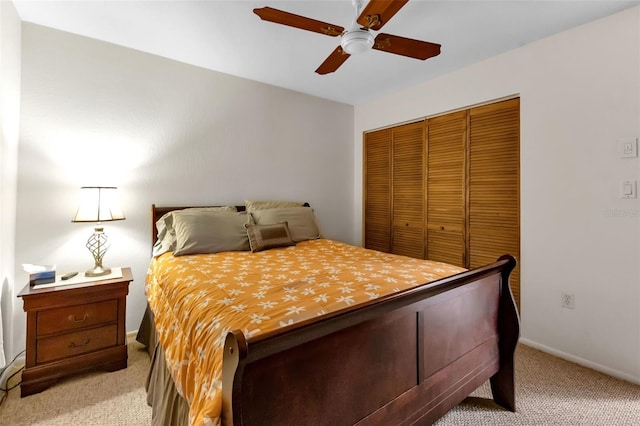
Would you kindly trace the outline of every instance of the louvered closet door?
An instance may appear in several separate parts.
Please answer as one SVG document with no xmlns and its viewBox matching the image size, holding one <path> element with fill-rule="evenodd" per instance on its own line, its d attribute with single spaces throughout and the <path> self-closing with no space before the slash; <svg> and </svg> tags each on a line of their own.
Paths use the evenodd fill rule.
<svg viewBox="0 0 640 426">
<path fill-rule="evenodd" d="M 364 244 L 366 248 L 387 252 L 391 252 L 391 128 L 365 134 L 364 146 L 364 225 Z"/>
<path fill-rule="evenodd" d="M 426 251 L 428 259 L 440 261 L 464 267 L 465 263 L 465 157 L 467 121 L 467 112 L 463 111 L 429 119 L 427 123 L 427 222 Z"/>
<path fill-rule="evenodd" d="M 392 131 L 392 253 L 419 258 L 424 258 L 424 151 L 424 121 L 394 127 Z"/>
<path fill-rule="evenodd" d="M 519 218 L 519 99 L 515 99 L 472 109 L 470 111 L 469 192 L 469 229 L 468 247 L 470 259 L 469 266 L 473 268 L 495 261 L 502 254 L 511 254 L 519 260 L 520 249 Z M 520 266 L 511 275 L 511 288 L 519 307 L 520 283 Z"/>
</svg>

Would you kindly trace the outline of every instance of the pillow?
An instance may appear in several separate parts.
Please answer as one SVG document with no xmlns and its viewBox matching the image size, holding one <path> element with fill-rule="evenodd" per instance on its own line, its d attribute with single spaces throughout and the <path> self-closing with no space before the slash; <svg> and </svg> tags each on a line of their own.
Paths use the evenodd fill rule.
<svg viewBox="0 0 640 426">
<path fill-rule="evenodd" d="M 243 251 L 250 250 L 249 240 L 245 229 L 244 224 L 251 220 L 251 216 L 244 213 L 237 213 L 220 211 L 200 212 L 179 211 L 174 213 L 173 222 L 176 238 L 176 245 L 172 255 L 177 256 L 191 254 L 214 253 L 225 251 Z"/>
<path fill-rule="evenodd" d="M 286 207 L 284 208 L 277 208 L 261 210 L 256 210 L 251 213 L 256 224 L 260 225 L 280 223 L 286 221 L 294 242 L 299 242 L 307 240 L 320 238 L 319 230 L 315 221 L 313 210 L 309 207 Z"/>
<path fill-rule="evenodd" d="M 305 204 L 303 202 L 287 201 L 259 201 L 245 200 L 245 207 L 247 212 L 249 213 L 255 210 L 260 210 L 276 208 L 293 207 L 301 207 Z"/>
<path fill-rule="evenodd" d="M 264 225 L 250 224 L 244 224 L 249 240 L 251 251 L 256 252 L 267 249 L 290 246 L 295 245 L 295 242 L 293 241 L 286 221 L 281 223 Z"/>
<path fill-rule="evenodd" d="M 194 211 L 218 211 L 235 212 L 238 210 L 233 206 L 222 206 L 220 207 L 200 207 L 188 208 L 180 210 L 175 210 L 164 214 L 161 218 L 156 221 L 157 237 L 152 253 L 154 257 L 158 256 L 164 253 L 175 249 L 176 240 L 175 231 L 173 228 L 173 223 L 174 213 L 178 212 L 187 211 L 193 212 Z"/>
</svg>

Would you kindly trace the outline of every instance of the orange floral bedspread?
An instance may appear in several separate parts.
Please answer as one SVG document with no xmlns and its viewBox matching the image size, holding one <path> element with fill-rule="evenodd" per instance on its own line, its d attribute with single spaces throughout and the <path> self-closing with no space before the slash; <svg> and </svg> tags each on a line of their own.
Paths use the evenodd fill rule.
<svg viewBox="0 0 640 426">
<path fill-rule="evenodd" d="M 289 325 L 310 318 L 464 271 L 464 269 L 443 263 L 415 259 L 373 251 L 325 239 L 300 242 L 296 246 L 257 252 L 232 252 L 174 257 L 171 253 L 166 253 L 152 260 L 147 275 L 145 288 L 150 307 L 154 314 L 159 341 L 164 349 L 167 364 L 179 392 L 190 406 L 190 425 L 221 425 L 221 378 L 222 348 L 227 332 L 240 328 L 247 337 Z"/>
</svg>

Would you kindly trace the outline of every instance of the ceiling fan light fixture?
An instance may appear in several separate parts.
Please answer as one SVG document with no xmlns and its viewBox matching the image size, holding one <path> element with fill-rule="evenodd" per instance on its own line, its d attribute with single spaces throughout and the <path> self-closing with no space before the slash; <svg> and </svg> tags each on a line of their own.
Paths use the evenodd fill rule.
<svg viewBox="0 0 640 426">
<path fill-rule="evenodd" d="M 252 11 L 263 20 L 333 37 L 341 36 L 340 45 L 335 48 L 316 70 L 317 74 L 324 75 L 335 72 L 351 55 L 363 53 L 371 49 L 412 58 L 423 60 L 436 56 L 440 53 L 440 44 L 377 32 L 410 0 L 367 0 L 366 7 L 363 8 L 365 0 L 352 0 L 355 10 L 355 17 L 351 27 L 347 31 L 342 27 L 269 7 L 256 8 Z"/>
<path fill-rule="evenodd" d="M 362 53 L 372 48 L 374 44 L 374 37 L 368 30 L 356 29 L 346 32 L 341 39 L 341 46 L 345 53 L 350 55 Z"/>
</svg>

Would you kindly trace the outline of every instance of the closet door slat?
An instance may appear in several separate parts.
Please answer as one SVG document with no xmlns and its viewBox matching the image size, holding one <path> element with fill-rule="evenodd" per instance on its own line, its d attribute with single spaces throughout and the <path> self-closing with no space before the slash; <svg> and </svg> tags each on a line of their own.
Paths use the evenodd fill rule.
<svg viewBox="0 0 640 426">
<path fill-rule="evenodd" d="M 391 128 L 365 134 L 364 150 L 364 247 L 385 252 L 391 252 Z"/>
<path fill-rule="evenodd" d="M 425 168 L 424 157 L 424 121 L 394 127 L 392 133 L 392 253 L 418 258 L 424 258 L 424 172 Z"/>
<path fill-rule="evenodd" d="M 440 261 L 465 267 L 465 159 L 467 124 L 467 111 L 463 111 L 433 118 L 427 121 L 427 160 L 426 177 L 427 225 L 426 250 L 428 259 Z"/>
<path fill-rule="evenodd" d="M 500 255 L 508 253 L 520 260 L 520 225 L 519 208 L 520 204 L 519 181 L 519 154 L 520 134 L 519 99 L 516 99 L 470 109 L 469 174 L 468 239 L 469 267 L 473 268 L 495 261 Z M 511 287 L 516 302 L 520 307 L 520 263 L 511 275 Z"/>
</svg>

